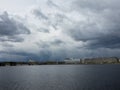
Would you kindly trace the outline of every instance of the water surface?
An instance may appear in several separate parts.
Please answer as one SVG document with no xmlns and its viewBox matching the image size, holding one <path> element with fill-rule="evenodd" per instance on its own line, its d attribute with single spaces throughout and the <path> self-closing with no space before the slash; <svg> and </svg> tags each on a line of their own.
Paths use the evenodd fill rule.
<svg viewBox="0 0 120 90">
<path fill-rule="evenodd" d="M 0 90 L 120 90 L 120 65 L 41 65 L 39 66 L 15 66 L 11 67 L 11 66 L 4 67 L 0 67 Z"/>
</svg>

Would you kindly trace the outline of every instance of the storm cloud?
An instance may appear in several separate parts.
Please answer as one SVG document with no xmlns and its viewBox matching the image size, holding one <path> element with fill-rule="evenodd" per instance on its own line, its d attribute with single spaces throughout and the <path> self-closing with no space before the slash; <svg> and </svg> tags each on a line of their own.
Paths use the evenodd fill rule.
<svg viewBox="0 0 120 90">
<path fill-rule="evenodd" d="M 21 13 L 15 12 L 8 13 L 10 12 L 9 10 L 0 14 L 0 50 L 1 50 L 0 54 L 1 54 L 0 58 L 4 60 L 10 60 L 9 56 L 12 56 L 14 60 L 17 58 L 21 60 L 26 60 L 30 59 L 46 61 L 47 60 L 62 60 L 67 57 L 71 58 L 71 57 L 75 58 L 96 57 L 118 56 L 119 58 L 120 48 L 120 24 L 119 26 L 120 21 L 119 16 L 120 18 L 120 4 L 119 6 L 120 1 L 118 0 L 108 0 L 110 1 L 104 0 L 68 0 L 70 1 L 63 0 L 57 1 L 59 0 L 45 0 L 43 1 L 37 1 L 37 4 L 31 5 L 27 12 Z M 17 20 L 18 17 L 22 18 L 21 21 Z"/>
<path fill-rule="evenodd" d="M 35 11 L 34 9 L 32 13 L 37 17 L 40 19 L 44 19 L 47 20 L 49 18 L 47 16 L 43 14 L 41 10 L 39 10 L 35 9 Z"/>
<path fill-rule="evenodd" d="M 20 38 L 19 35 L 24 34 L 30 34 L 30 30 L 25 26 L 23 26 L 25 25 L 16 21 L 12 18 L 10 18 L 9 14 L 6 12 L 2 12 L 4 13 L 0 15 L 0 41 L 7 41 L 16 42 L 20 42 L 24 40 L 21 36 Z"/>
<path fill-rule="evenodd" d="M 80 41 L 87 42 L 88 42 L 87 48 L 88 47 L 92 49 L 95 48 L 112 48 L 110 49 L 116 48 L 120 48 L 120 36 L 119 38 L 120 30 L 120 25 L 119 27 L 120 20 L 119 18 L 120 14 L 120 10 L 119 12 L 120 6 L 118 5 L 119 1 L 117 0 L 113 1 L 113 0 L 108 1 L 104 0 L 99 1 L 99 0 L 96 1 L 92 0 L 93 1 L 85 0 L 81 1 L 75 0 L 77 1 L 72 1 L 74 2 L 73 7 L 74 5 L 74 10 L 81 14 L 85 15 L 88 18 L 84 21 L 80 21 L 75 23 L 69 28 L 68 29 L 66 33 L 72 37 L 72 38 L 78 42 Z"/>
</svg>

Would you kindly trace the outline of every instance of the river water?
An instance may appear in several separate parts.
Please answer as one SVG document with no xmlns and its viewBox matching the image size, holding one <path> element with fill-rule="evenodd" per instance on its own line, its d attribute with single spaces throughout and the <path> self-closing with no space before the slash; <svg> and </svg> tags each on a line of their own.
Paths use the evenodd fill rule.
<svg viewBox="0 0 120 90">
<path fill-rule="evenodd" d="M 14 67 L 8 66 L 4 67 L 0 67 L 0 90 L 120 90 L 120 65 L 116 65 L 118 64 L 114 65 L 49 65 L 31 66 L 12 66 Z"/>
</svg>

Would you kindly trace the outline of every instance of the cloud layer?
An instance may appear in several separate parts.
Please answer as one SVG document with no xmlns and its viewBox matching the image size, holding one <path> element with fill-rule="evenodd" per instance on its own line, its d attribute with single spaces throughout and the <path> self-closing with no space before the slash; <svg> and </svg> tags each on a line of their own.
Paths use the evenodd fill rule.
<svg viewBox="0 0 120 90">
<path fill-rule="evenodd" d="M 120 20 L 119 18 L 120 14 L 120 7 L 119 5 L 120 1 L 118 0 L 108 0 L 110 1 L 102 0 L 72 0 L 68 1 L 62 0 L 61 1 L 55 0 L 47 0 L 43 1 L 39 1 L 38 4 L 33 6 L 24 14 L 22 16 L 18 14 L 8 14 L 9 11 L 1 11 L 3 12 L 0 16 L 0 47 L 1 53 L 0 60 L 26 60 L 31 59 L 43 61 L 48 60 L 62 60 L 67 57 L 81 58 L 88 57 L 97 57 L 118 56 L 119 58 L 120 48 L 120 24 L 119 26 Z"/>
<path fill-rule="evenodd" d="M 30 34 L 30 33 L 29 29 L 25 26 L 23 26 L 25 25 L 21 23 L 17 21 L 16 21 L 12 18 L 10 18 L 9 14 L 6 12 L 2 12 L 4 13 L 0 15 L 0 41 L 3 41 L 1 42 L 5 41 L 20 42 L 24 40 L 24 38 L 20 37 L 19 36 L 19 35 L 24 34 Z"/>
</svg>

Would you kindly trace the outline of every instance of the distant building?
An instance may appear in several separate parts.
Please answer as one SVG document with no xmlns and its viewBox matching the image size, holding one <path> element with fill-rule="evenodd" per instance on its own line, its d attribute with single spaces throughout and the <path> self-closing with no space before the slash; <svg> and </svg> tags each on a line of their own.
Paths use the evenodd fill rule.
<svg viewBox="0 0 120 90">
<path fill-rule="evenodd" d="M 85 63 L 85 59 L 80 59 L 80 64 L 84 64 Z"/>
<path fill-rule="evenodd" d="M 119 59 L 115 57 L 112 57 L 108 58 L 88 58 L 84 60 L 84 64 L 99 64 L 112 63 L 118 63 L 119 61 Z"/>
<path fill-rule="evenodd" d="M 120 64 L 120 57 L 118 61 L 119 61 Z"/>
<path fill-rule="evenodd" d="M 30 59 L 30 60 L 27 61 L 29 62 L 35 62 L 35 61 Z"/>
<path fill-rule="evenodd" d="M 80 63 L 80 59 L 68 58 L 67 58 L 64 60 L 65 64 L 79 64 Z"/>
<path fill-rule="evenodd" d="M 28 63 L 29 65 L 33 65 L 38 63 L 37 62 L 33 60 L 29 60 Z"/>
</svg>

